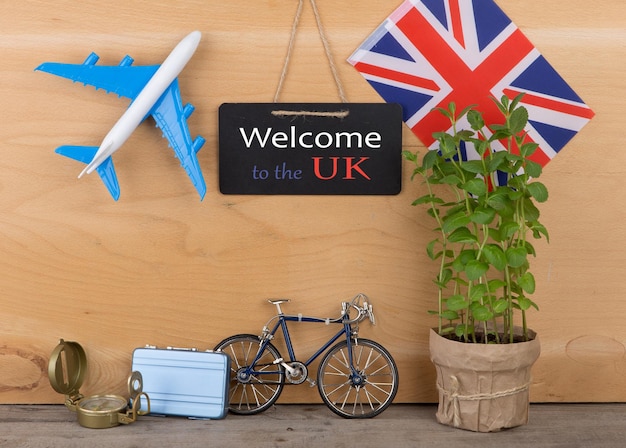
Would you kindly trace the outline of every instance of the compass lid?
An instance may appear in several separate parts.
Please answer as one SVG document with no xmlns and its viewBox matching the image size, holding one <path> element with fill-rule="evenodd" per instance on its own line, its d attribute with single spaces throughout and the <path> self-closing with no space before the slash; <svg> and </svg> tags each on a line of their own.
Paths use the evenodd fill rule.
<svg viewBox="0 0 626 448">
<path fill-rule="evenodd" d="M 87 362 L 85 352 L 81 345 L 77 342 L 65 341 L 62 338 L 51 354 L 48 366 L 48 374 L 51 385 L 56 392 L 72 397 L 79 394 L 79 389 L 83 382 L 87 368 Z"/>
</svg>

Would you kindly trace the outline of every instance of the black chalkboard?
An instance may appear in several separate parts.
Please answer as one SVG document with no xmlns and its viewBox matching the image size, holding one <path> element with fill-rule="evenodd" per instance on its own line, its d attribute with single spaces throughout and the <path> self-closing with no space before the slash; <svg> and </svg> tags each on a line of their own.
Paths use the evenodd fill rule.
<svg viewBox="0 0 626 448">
<path fill-rule="evenodd" d="M 322 103 L 318 104 L 278 103 L 225 103 L 219 107 L 219 181 L 221 194 L 355 195 L 397 195 L 401 189 L 402 112 L 400 105 L 384 103 Z"/>
</svg>

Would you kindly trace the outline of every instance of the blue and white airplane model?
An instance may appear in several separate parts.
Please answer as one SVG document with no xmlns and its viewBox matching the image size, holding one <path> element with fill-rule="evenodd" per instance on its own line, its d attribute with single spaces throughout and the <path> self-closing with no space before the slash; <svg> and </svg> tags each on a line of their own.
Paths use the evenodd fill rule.
<svg viewBox="0 0 626 448">
<path fill-rule="evenodd" d="M 195 108 L 189 103 L 183 107 L 177 77 L 194 53 L 202 36 L 199 31 L 194 31 L 185 37 L 174 49 L 161 65 L 147 66 L 131 66 L 133 59 L 126 55 L 117 66 L 99 66 L 95 65 L 99 57 L 92 52 L 82 64 L 69 64 L 46 62 L 35 69 L 94 86 L 127 98 L 131 100 L 129 107 L 105 137 L 99 147 L 91 146 L 62 146 L 56 149 L 57 153 L 88 164 L 78 177 L 97 171 L 113 198 L 118 201 L 120 189 L 111 156 L 127 140 L 138 125 L 150 115 L 154 118 L 188 175 L 202 200 L 206 192 L 206 185 L 196 155 L 206 140 L 198 135 L 193 141 L 186 121 Z"/>
</svg>

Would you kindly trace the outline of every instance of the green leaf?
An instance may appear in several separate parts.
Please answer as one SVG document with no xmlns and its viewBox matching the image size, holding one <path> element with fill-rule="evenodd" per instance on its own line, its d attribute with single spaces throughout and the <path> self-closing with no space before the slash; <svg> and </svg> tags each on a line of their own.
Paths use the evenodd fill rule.
<svg viewBox="0 0 626 448">
<path fill-rule="evenodd" d="M 527 259 L 527 252 L 526 248 L 522 247 L 513 247 L 507 249 L 505 253 L 508 265 L 514 268 L 521 267 L 526 263 Z"/>
<path fill-rule="evenodd" d="M 486 244 L 483 249 L 483 254 L 488 262 L 498 270 L 501 271 L 505 269 L 507 262 L 506 256 L 504 252 L 498 245 L 494 244 Z"/>
<path fill-rule="evenodd" d="M 493 131 L 494 131 L 492 135 L 489 139 L 489 141 L 493 142 L 493 141 L 505 139 L 506 139 L 512 136 L 510 129 L 504 125 L 500 125 L 494 124 L 490 126 Z"/>
<path fill-rule="evenodd" d="M 536 252 L 534 247 L 529 241 L 525 241 L 524 244 L 523 244 L 526 250 L 527 254 L 534 256 L 536 256 Z"/>
<path fill-rule="evenodd" d="M 488 292 L 487 287 L 488 286 L 482 283 L 481 284 L 477 284 L 472 287 L 469 295 L 470 299 L 472 302 L 476 301 L 480 301 L 486 296 Z"/>
<path fill-rule="evenodd" d="M 465 264 L 465 270 L 468 280 L 477 280 L 483 276 L 487 271 L 489 269 L 489 265 L 487 263 L 477 260 L 472 260 Z"/>
<path fill-rule="evenodd" d="M 466 226 L 470 221 L 469 217 L 463 212 L 458 212 L 454 214 L 443 218 L 444 222 L 442 228 L 443 232 L 449 233 L 458 228 Z"/>
<path fill-rule="evenodd" d="M 477 207 L 474 211 L 470 216 L 470 220 L 475 223 L 480 224 L 490 224 L 494 220 L 495 216 L 495 210 L 491 208 L 483 207 Z"/>
<path fill-rule="evenodd" d="M 539 146 L 539 144 L 534 142 L 528 142 L 523 144 L 522 144 L 520 148 L 520 153 L 523 157 L 527 158 L 531 156 L 536 150 Z"/>
<path fill-rule="evenodd" d="M 440 204 L 444 202 L 442 199 L 430 194 L 429 195 L 425 195 L 418 198 L 412 202 L 413 207 L 414 206 L 427 203 Z"/>
<path fill-rule="evenodd" d="M 450 114 L 453 119 L 455 118 L 456 108 L 456 103 L 453 101 L 451 101 L 448 105 L 448 109 L 450 112 Z"/>
<path fill-rule="evenodd" d="M 473 325 L 463 324 L 459 324 L 454 328 L 455 335 L 459 338 L 467 336 L 473 334 L 474 330 L 474 326 Z"/>
<path fill-rule="evenodd" d="M 435 107 L 437 108 L 432 109 L 437 111 L 451 120 L 452 120 L 453 116 L 447 109 L 439 107 Z M 454 112 L 455 106 L 454 102 L 452 102 L 449 104 L 449 108 Z"/>
<path fill-rule="evenodd" d="M 546 187 L 542 183 L 538 182 L 532 182 L 527 185 L 527 188 L 530 194 L 537 202 L 541 203 L 547 201 L 548 197 L 548 191 Z"/>
<path fill-rule="evenodd" d="M 523 189 L 524 185 L 527 183 L 528 175 L 524 174 L 520 175 L 514 176 L 510 178 L 507 185 L 511 188 L 518 190 Z"/>
<path fill-rule="evenodd" d="M 539 209 L 535 206 L 531 200 L 527 198 L 523 202 L 524 214 L 526 221 L 534 222 L 538 220 L 540 215 Z"/>
<path fill-rule="evenodd" d="M 497 290 L 506 286 L 506 282 L 500 279 L 493 279 L 488 282 L 488 285 L 489 291 L 493 292 Z"/>
<path fill-rule="evenodd" d="M 493 318 L 493 314 L 489 308 L 483 305 L 478 305 L 472 308 L 472 314 L 475 320 L 480 321 L 487 321 L 492 319 Z"/>
<path fill-rule="evenodd" d="M 525 171 L 529 176 L 536 179 L 537 178 L 541 176 L 542 172 L 542 166 L 539 164 L 533 161 L 529 160 L 526 161 Z"/>
<path fill-rule="evenodd" d="M 507 152 L 505 151 L 500 151 L 492 153 L 489 159 L 488 166 L 489 172 L 494 172 L 500 168 L 501 168 L 502 163 L 506 161 L 506 156 Z"/>
<path fill-rule="evenodd" d="M 428 256 L 431 260 L 435 260 L 440 257 L 442 253 L 440 252 L 435 253 L 434 250 L 435 245 L 440 242 L 438 241 L 440 240 L 436 239 L 429 242 L 426 247 L 426 251 Z"/>
<path fill-rule="evenodd" d="M 511 221 L 507 221 L 502 224 L 499 229 L 500 230 L 500 234 L 503 241 L 508 239 L 512 237 L 517 232 L 520 230 L 520 226 L 518 223 Z"/>
<path fill-rule="evenodd" d="M 517 301 L 519 306 L 522 311 L 526 311 L 527 310 L 532 306 L 538 309 L 537 305 L 531 300 L 525 297 L 519 297 Z"/>
<path fill-rule="evenodd" d="M 531 294 L 535 293 L 535 279 L 531 272 L 526 272 L 516 280 L 520 286 L 526 293 Z"/>
<path fill-rule="evenodd" d="M 454 270 L 458 272 L 460 272 L 464 271 L 465 267 L 465 266 L 462 262 L 461 258 L 460 257 L 456 257 L 452 262 L 451 265 Z"/>
<path fill-rule="evenodd" d="M 508 200 L 504 191 L 495 192 L 489 196 L 486 202 L 489 206 L 498 211 L 503 210 L 507 207 Z"/>
<path fill-rule="evenodd" d="M 457 138 L 457 141 L 468 141 L 473 137 L 474 133 L 474 132 L 467 130 L 461 130 L 456 133 L 455 137 Z"/>
<path fill-rule="evenodd" d="M 431 150 L 427 151 L 423 158 L 422 163 L 422 168 L 427 170 L 432 168 L 434 165 L 437 159 L 438 155 L 437 151 Z"/>
<path fill-rule="evenodd" d="M 402 153 L 403 158 L 407 160 L 415 163 L 417 160 L 417 154 L 407 150 L 403 150 Z"/>
<path fill-rule="evenodd" d="M 524 195 L 523 191 L 515 190 L 510 190 L 508 194 L 509 199 L 512 201 L 517 201 L 521 199 Z"/>
<path fill-rule="evenodd" d="M 508 98 L 504 94 L 501 98 L 501 101 L 498 101 L 496 97 L 491 97 L 492 100 L 496 105 L 502 114 L 505 115 L 508 113 Z"/>
<path fill-rule="evenodd" d="M 468 308 L 469 304 L 462 295 L 453 295 L 446 300 L 446 306 L 448 310 L 457 311 L 462 310 Z"/>
<path fill-rule="evenodd" d="M 474 174 L 484 174 L 484 170 L 483 162 L 480 160 L 468 160 L 470 161 L 465 161 L 461 162 L 461 168 L 467 172 Z"/>
<path fill-rule="evenodd" d="M 464 190 L 476 196 L 481 196 L 487 193 L 487 187 L 483 179 L 472 179 L 461 186 Z"/>
<path fill-rule="evenodd" d="M 459 114 L 457 118 L 457 119 L 462 117 L 469 113 L 469 112 L 478 105 L 474 104 L 467 105 Z"/>
<path fill-rule="evenodd" d="M 465 243 L 469 244 L 474 243 L 478 241 L 476 236 L 472 234 L 470 230 L 466 227 L 460 227 L 452 232 L 448 237 L 448 241 L 458 243 Z"/>
<path fill-rule="evenodd" d="M 480 157 L 482 160 L 489 149 L 490 151 L 490 142 L 486 140 L 480 139 L 475 139 L 475 138 L 470 140 L 473 144 L 476 151 Z"/>
<path fill-rule="evenodd" d="M 440 335 L 444 335 L 452 333 L 454 330 L 454 328 L 452 327 L 443 327 L 439 333 Z"/>
<path fill-rule="evenodd" d="M 456 155 L 457 149 L 456 143 L 454 137 L 449 134 L 443 133 L 439 139 L 440 144 L 439 148 L 441 152 L 442 157 L 446 158 L 446 159 L 454 157 Z"/>
<path fill-rule="evenodd" d="M 522 93 L 520 93 L 514 98 L 509 107 L 509 111 L 511 111 L 515 109 L 520 101 L 524 95 L 523 91 Z"/>
<path fill-rule="evenodd" d="M 541 238 L 541 234 L 545 236 L 547 241 L 549 242 L 549 237 L 548 232 L 545 226 L 536 221 L 530 224 L 529 225 L 529 226 L 533 234 L 534 238 L 538 239 Z"/>
<path fill-rule="evenodd" d="M 493 241 L 498 242 L 502 242 L 503 240 L 501 233 L 499 229 L 493 227 L 489 227 L 488 230 L 488 235 Z"/>
<path fill-rule="evenodd" d="M 449 175 L 440 179 L 439 183 L 450 185 L 457 185 L 461 183 L 461 179 L 456 175 Z"/>
<path fill-rule="evenodd" d="M 451 320 L 455 320 L 459 318 L 458 312 L 450 310 L 446 310 L 442 312 L 440 316 L 444 319 Z"/>
<path fill-rule="evenodd" d="M 467 118 L 473 130 L 478 130 L 482 129 L 485 125 L 481 112 L 480 112 L 476 110 L 470 110 L 467 114 Z"/>
<path fill-rule="evenodd" d="M 472 260 L 476 259 L 476 251 L 473 249 L 466 249 L 462 251 L 461 251 L 455 260 L 457 262 L 457 266 L 460 266 L 460 269 L 456 269 L 459 271 L 463 271 L 465 268 L 466 264 Z"/>
<path fill-rule="evenodd" d="M 508 301 L 504 299 L 499 299 L 493 303 L 493 310 L 496 314 L 500 314 L 507 310 L 508 308 Z"/>
<path fill-rule="evenodd" d="M 445 288 L 447 284 L 452 278 L 452 270 L 448 269 L 444 269 L 438 277 L 437 281 L 434 281 L 436 285 L 442 288 Z"/>
<path fill-rule="evenodd" d="M 517 134 L 522 132 L 527 123 L 528 119 L 528 114 L 527 110 L 523 107 L 519 107 L 512 112 L 509 119 L 509 123 L 512 134 Z"/>
<path fill-rule="evenodd" d="M 458 203 L 460 202 L 450 202 L 445 205 L 449 207 L 446 212 L 446 217 L 449 217 L 454 215 L 458 213 L 465 213 L 466 207 L 466 203 L 464 202 Z"/>
</svg>

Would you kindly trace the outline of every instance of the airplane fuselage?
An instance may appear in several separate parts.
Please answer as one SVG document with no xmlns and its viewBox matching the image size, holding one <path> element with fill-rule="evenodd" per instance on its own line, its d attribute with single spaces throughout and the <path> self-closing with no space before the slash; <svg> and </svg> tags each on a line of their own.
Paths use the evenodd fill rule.
<svg viewBox="0 0 626 448">
<path fill-rule="evenodd" d="M 189 61 L 197 49 L 201 36 L 200 31 L 194 31 L 181 40 L 164 61 L 120 118 L 104 138 L 92 160 L 79 175 L 80 178 L 85 173 L 90 174 L 103 162 L 122 146 L 141 122 L 143 121 L 155 104 Z"/>
</svg>

